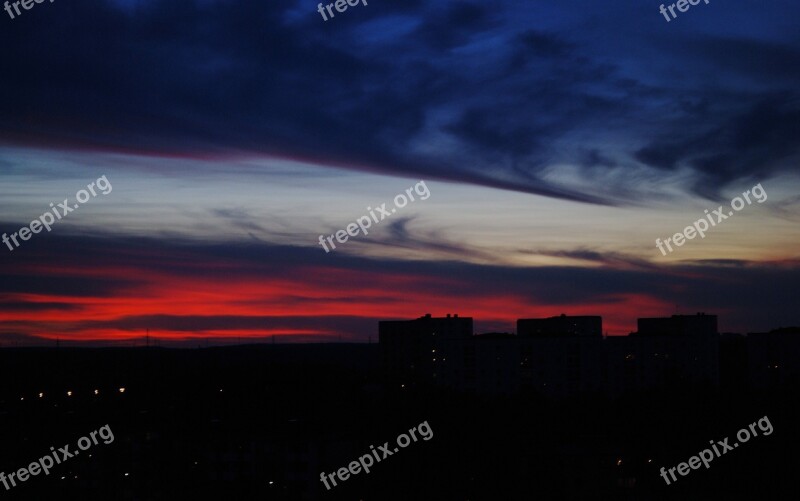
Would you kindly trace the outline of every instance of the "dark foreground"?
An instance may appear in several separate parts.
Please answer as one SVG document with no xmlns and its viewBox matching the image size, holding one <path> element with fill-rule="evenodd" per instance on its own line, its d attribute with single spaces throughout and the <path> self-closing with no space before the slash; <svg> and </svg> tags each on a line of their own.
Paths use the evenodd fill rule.
<svg viewBox="0 0 800 501">
<path fill-rule="evenodd" d="M 113 432 L 114 442 L 94 445 L 82 453 L 7 490 L 0 484 L 2 499 L 123 500 L 222 499 L 251 500 L 556 500 L 627 500 L 798 499 L 798 392 L 795 384 L 755 391 L 729 384 L 720 389 L 678 388 L 614 399 L 584 397 L 553 402 L 533 394 L 486 397 L 383 384 L 376 345 L 279 345 L 195 350 L 137 349 L 95 350 L 0 350 L 0 471 L 8 475 L 69 443 L 74 452 L 78 439 L 107 424 Z M 770 436 L 760 435 L 667 486 L 659 473 L 661 467 L 672 468 L 728 436 L 733 444 L 737 431 L 767 415 L 774 430 Z M 388 441 L 393 449 L 396 437 L 427 420 L 434 437 L 414 443 L 327 491 L 320 479 L 320 472 L 333 473 Z"/>
</svg>

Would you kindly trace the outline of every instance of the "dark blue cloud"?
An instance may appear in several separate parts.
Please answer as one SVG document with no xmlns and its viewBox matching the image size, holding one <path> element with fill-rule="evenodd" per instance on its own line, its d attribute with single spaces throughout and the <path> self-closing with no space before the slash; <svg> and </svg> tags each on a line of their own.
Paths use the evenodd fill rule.
<svg viewBox="0 0 800 501">
<path fill-rule="evenodd" d="M 522 1 L 480 2 L 376 1 L 323 22 L 312 1 L 110 1 L 52 3 L 12 20 L 3 18 L 0 92 L 0 133 L 8 143 L 193 155 L 249 152 L 301 158 L 358 169 L 451 180 L 595 203 L 625 204 L 639 183 L 668 177 L 680 168 L 696 174 L 686 187 L 709 198 L 731 181 L 797 169 L 800 41 L 771 30 L 768 19 L 798 17 L 797 3 L 759 6 L 725 4 L 726 11 L 764 17 L 745 35 L 716 10 L 692 11 L 668 25 L 657 13 L 657 6 L 613 7 L 613 18 L 605 5 Z M 545 175 L 552 166 L 567 163 L 590 178 L 637 169 L 637 176 L 616 175 L 617 185 L 585 188 L 585 183 L 552 180 Z M 686 28 L 699 16 L 714 29 L 700 36 Z M 665 75 L 675 75 L 674 82 L 653 77 L 656 63 Z M 595 39 L 609 52 L 600 54 Z"/>
</svg>

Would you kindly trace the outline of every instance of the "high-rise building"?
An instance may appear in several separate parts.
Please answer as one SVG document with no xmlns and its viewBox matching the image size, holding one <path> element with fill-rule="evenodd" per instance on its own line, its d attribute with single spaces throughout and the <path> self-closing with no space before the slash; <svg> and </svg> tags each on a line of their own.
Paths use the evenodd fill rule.
<svg viewBox="0 0 800 501">
<path fill-rule="evenodd" d="M 719 353 L 720 339 L 717 330 L 717 316 L 699 313 L 695 315 L 674 315 L 670 317 L 637 319 L 638 331 L 626 337 L 607 337 L 605 345 L 606 359 L 607 388 L 612 395 L 633 391 L 670 386 L 719 386 Z"/>
<path fill-rule="evenodd" d="M 598 316 L 568 316 L 563 314 L 559 316 L 537 319 L 518 319 L 517 326 L 521 354 L 520 365 L 521 386 L 528 388 L 543 394 L 559 397 L 579 393 L 601 391 L 602 343 L 602 318 Z"/>
<path fill-rule="evenodd" d="M 452 345 L 452 341 L 470 339 L 473 333 L 473 318 L 449 314 L 445 317 L 433 317 L 429 314 L 414 320 L 379 321 L 379 340 L 387 373 L 391 378 L 405 380 L 410 383 L 434 380 L 441 375 L 441 364 L 446 362 L 446 349 Z"/>
<path fill-rule="evenodd" d="M 602 337 L 602 318 L 599 316 L 569 316 L 562 314 L 563 315 L 553 317 L 538 319 L 521 319 L 517 320 L 517 334 L 521 337 L 548 337 L 563 336 L 594 337 L 598 338 Z"/>
<path fill-rule="evenodd" d="M 778 329 L 765 333 L 749 333 L 746 338 L 747 367 L 748 381 L 751 387 L 759 389 L 787 384 L 800 384 L 800 327 Z"/>
<path fill-rule="evenodd" d="M 639 318 L 637 322 L 638 328 L 638 332 L 633 335 L 644 336 L 692 336 L 713 335 L 717 335 L 717 316 L 703 313 L 698 313 L 695 315 L 674 315 L 670 317 L 656 318 Z"/>
</svg>

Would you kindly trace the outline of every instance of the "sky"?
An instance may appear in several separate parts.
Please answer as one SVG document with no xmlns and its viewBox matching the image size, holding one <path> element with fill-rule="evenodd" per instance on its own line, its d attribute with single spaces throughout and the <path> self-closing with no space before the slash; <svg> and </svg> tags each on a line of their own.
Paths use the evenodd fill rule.
<svg viewBox="0 0 800 501">
<path fill-rule="evenodd" d="M 475 318 L 476 332 L 514 331 L 516 319 L 560 315 L 603 315 L 603 330 L 612 336 L 634 332 L 639 317 L 705 312 L 718 315 L 720 332 L 753 332 L 800 324 L 797 289 L 800 279 L 800 6 L 795 2 L 703 1 L 667 22 L 655 2 L 522 1 L 470 2 L 370 0 L 324 20 L 311 1 L 192 0 L 79 0 L 38 4 L 18 15 L 0 14 L 0 231 L 11 236 L 65 200 L 74 208 L 76 196 L 87 201 L 19 244 L 0 244 L 0 346 L 52 345 L 54 341 L 131 346 L 148 335 L 162 344 L 377 341 L 377 321 L 454 313 Z M 759 185 L 762 196 L 669 253 L 655 246 L 718 209 L 731 214 L 731 200 Z M 343 244 L 335 234 L 382 204 L 397 210 Z M 423 184 L 429 193 L 399 208 L 394 197 Z M 110 189 L 78 195 L 104 175 Z M 318 240 L 332 236 L 337 248 L 325 250 Z"/>
</svg>

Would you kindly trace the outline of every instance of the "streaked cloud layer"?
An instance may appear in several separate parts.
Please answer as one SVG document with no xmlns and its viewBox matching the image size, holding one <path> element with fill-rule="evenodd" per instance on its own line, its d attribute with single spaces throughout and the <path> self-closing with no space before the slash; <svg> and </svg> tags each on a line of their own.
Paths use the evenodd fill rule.
<svg viewBox="0 0 800 501">
<path fill-rule="evenodd" d="M 375 333 L 375 322 L 382 318 L 405 318 L 423 312 L 459 312 L 475 316 L 481 329 L 510 329 L 518 316 L 550 315 L 564 310 L 578 315 L 603 311 L 607 330 L 620 334 L 634 329 L 633 318 L 643 315 L 655 315 L 697 307 L 722 314 L 722 327 L 786 325 L 795 319 L 793 290 L 799 278 L 797 262 L 765 263 L 722 261 L 659 268 L 636 262 L 604 262 L 596 267 L 541 266 L 525 268 L 444 261 L 382 259 L 336 255 L 320 257 L 319 249 L 247 243 L 218 244 L 134 238 L 66 237 L 46 235 L 17 256 L 14 269 L 5 269 L 0 295 L 5 303 L 0 314 L 7 335 L 94 341 L 141 338 L 148 328 L 152 335 L 167 339 L 203 337 L 240 338 L 299 335 L 318 340 L 365 340 Z M 57 262 L 50 261 L 53 247 L 61 249 Z"/>
</svg>

